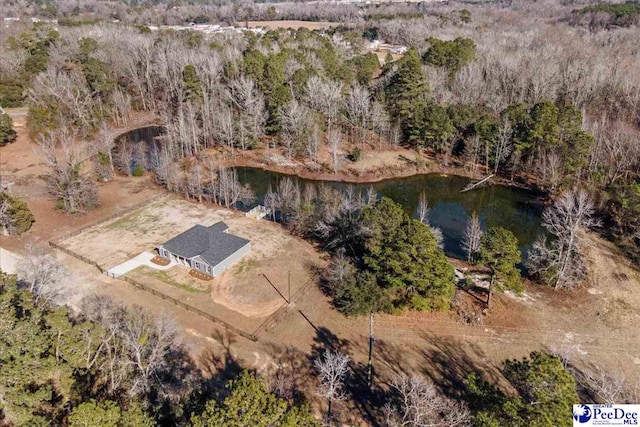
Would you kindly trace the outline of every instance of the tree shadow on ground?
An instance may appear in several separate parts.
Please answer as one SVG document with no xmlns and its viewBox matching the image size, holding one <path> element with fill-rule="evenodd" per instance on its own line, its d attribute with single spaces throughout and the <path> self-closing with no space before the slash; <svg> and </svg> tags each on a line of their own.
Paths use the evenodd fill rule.
<svg viewBox="0 0 640 427">
<path fill-rule="evenodd" d="M 240 364 L 231 351 L 233 345 L 237 340 L 236 335 L 229 331 L 216 331 L 211 334 L 211 338 L 222 345 L 223 350 L 219 352 L 209 347 L 205 348 L 199 356 L 196 361 L 202 372 L 202 377 L 199 384 L 195 387 L 188 400 L 184 405 L 183 415 L 188 419 L 193 413 L 197 414 L 202 413 L 207 402 L 212 399 L 223 400 L 227 394 L 227 390 L 225 386 L 229 380 L 236 378 L 244 369 Z"/>
<path fill-rule="evenodd" d="M 544 347 L 541 351 L 554 355 L 560 359 L 565 367 L 574 377 L 580 402 L 587 403 L 608 404 L 606 403 L 629 404 L 636 403 L 640 397 L 640 376 L 630 376 L 620 369 L 622 365 L 612 370 L 610 365 L 607 369 L 596 361 L 583 358 L 576 354 L 576 349 L 568 345 L 557 348 Z"/>
<path fill-rule="evenodd" d="M 364 420 L 369 425 L 376 426 L 381 424 L 376 409 L 381 407 L 384 400 L 382 389 L 375 387 L 369 387 L 368 376 L 368 364 L 356 361 L 352 357 L 345 385 L 345 390 L 351 398 L 352 403 L 356 412 L 345 410 L 344 405 L 335 405 L 335 412 L 340 415 L 340 420 L 348 425 L 356 425 Z M 340 338 L 324 327 L 319 327 L 317 332 L 309 359 L 311 366 L 327 350 L 340 352 L 347 355 L 362 352 L 362 347 L 368 345 L 368 336 L 356 343 Z M 311 372 L 316 375 L 315 369 Z"/>
<path fill-rule="evenodd" d="M 316 336 L 314 337 L 310 357 L 312 363 L 326 351 L 328 350 L 333 351 L 337 351 L 349 355 L 349 352 L 351 344 L 348 340 L 340 338 L 329 330 L 328 328 L 320 326 L 322 327 L 315 328 L 316 332 Z"/>
<path fill-rule="evenodd" d="M 277 395 L 293 404 L 300 404 L 309 403 L 307 397 L 313 395 L 315 382 L 309 380 L 315 377 L 315 373 L 310 363 L 308 363 L 308 356 L 300 350 L 292 346 L 287 345 L 285 346 L 271 343 L 266 345 L 268 353 L 275 365 L 271 371 L 266 375 L 267 382 L 271 391 Z"/>
<path fill-rule="evenodd" d="M 224 383 L 233 378 L 242 371 L 242 367 L 233 355 L 231 350 L 233 345 L 237 342 L 237 337 L 232 331 L 220 331 L 216 330 L 210 335 L 214 340 L 222 345 L 223 349 L 221 353 L 215 351 L 209 347 L 202 352 L 198 360 L 198 363 L 207 378 Z"/>
<path fill-rule="evenodd" d="M 422 374 L 431 379 L 440 389 L 446 395 L 451 398 L 458 399 L 463 398 L 465 393 L 465 381 L 471 373 L 476 372 L 482 375 L 484 379 L 494 384 L 505 384 L 504 378 L 499 367 L 487 361 L 486 353 L 476 343 L 453 340 L 443 340 L 424 331 L 420 335 L 425 341 L 425 346 L 419 350 L 423 360 L 421 367 Z"/>
</svg>

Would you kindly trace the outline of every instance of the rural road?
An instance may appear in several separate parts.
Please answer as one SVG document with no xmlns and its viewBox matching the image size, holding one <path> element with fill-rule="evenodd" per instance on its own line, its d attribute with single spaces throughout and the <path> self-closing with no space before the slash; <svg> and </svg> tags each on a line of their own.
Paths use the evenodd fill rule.
<svg viewBox="0 0 640 427">
<path fill-rule="evenodd" d="M 0 270 L 4 271 L 5 273 L 14 274 L 16 273 L 17 267 L 16 267 L 21 258 L 20 256 L 14 253 L 4 249 L 0 247 Z"/>
</svg>

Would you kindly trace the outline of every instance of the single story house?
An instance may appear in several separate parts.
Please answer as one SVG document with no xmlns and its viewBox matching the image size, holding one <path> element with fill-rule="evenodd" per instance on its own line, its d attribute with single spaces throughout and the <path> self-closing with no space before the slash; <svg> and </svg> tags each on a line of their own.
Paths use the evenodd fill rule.
<svg viewBox="0 0 640 427">
<path fill-rule="evenodd" d="M 249 253 L 252 244 L 249 240 L 226 233 L 229 228 L 224 222 L 218 222 L 208 227 L 196 225 L 156 248 L 160 256 L 199 271 L 210 276 L 215 277 L 224 271 L 237 261 Z"/>
</svg>

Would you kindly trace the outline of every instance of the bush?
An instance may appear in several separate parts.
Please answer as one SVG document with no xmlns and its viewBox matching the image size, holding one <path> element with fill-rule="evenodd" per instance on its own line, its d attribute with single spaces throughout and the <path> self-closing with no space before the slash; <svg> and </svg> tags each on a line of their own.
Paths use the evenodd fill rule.
<svg viewBox="0 0 640 427">
<path fill-rule="evenodd" d="M 132 175 L 136 177 L 140 177 L 144 175 L 145 173 L 145 169 L 139 164 L 135 166 L 133 170 Z"/>
<path fill-rule="evenodd" d="M 362 150 L 358 147 L 357 147 L 353 149 L 349 155 L 350 160 L 354 162 L 361 160 L 362 156 Z"/>
<path fill-rule="evenodd" d="M 23 105 L 28 77 L 24 76 L 23 73 L 19 73 L 11 77 L 7 75 L 0 76 L 0 106 L 7 108 L 13 108 L 20 107 Z"/>
<path fill-rule="evenodd" d="M 0 192 L 0 234 L 3 235 L 20 234 L 29 230 L 35 220 L 26 203 L 22 200 L 12 196 L 4 192 Z"/>
<path fill-rule="evenodd" d="M 0 146 L 6 145 L 15 141 L 17 134 L 12 125 L 12 119 L 6 114 L 0 114 Z"/>
</svg>

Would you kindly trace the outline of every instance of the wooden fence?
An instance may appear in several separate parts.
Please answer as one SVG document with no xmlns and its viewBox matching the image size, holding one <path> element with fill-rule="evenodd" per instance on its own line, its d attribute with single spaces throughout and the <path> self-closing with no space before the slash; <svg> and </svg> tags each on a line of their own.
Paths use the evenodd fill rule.
<svg viewBox="0 0 640 427">
<path fill-rule="evenodd" d="M 200 309 L 150 287 L 126 276 L 123 276 L 119 279 L 123 280 L 132 285 L 164 300 L 171 302 L 176 305 L 200 316 L 210 321 L 224 326 L 228 330 L 233 332 L 243 337 L 255 342 L 258 338 L 253 334 L 247 333 L 235 327 L 211 314 Z"/>
<path fill-rule="evenodd" d="M 49 241 L 48 244 L 53 248 L 69 255 L 80 260 L 97 268 L 101 273 L 105 273 L 107 271 L 103 267 L 96 262 L 73 251 L 53 241 Z"/>
<path fill-rule="evenodd" d="M 256 337 L 256 340 L 267 330 L 275 325 L 285 314 L 290 304 L 300 297 L 304 295 L 310 286 L 314 284 L 314 278 L 312 277 L 300 288 L 292 294 L 290 298 L 290 302 L 285 302 L 260 325 L 256 329 L 252 334 L 252 335 Z"/>
</svg>

